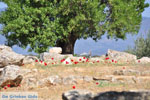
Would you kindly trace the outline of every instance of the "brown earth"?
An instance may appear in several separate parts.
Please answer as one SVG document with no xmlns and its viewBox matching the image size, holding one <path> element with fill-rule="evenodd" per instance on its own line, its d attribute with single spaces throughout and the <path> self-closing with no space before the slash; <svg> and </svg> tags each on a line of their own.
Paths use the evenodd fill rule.
<svg viewBox="0 0 150 100">
<path fill-rule="evenodd" d="M 100 84 L 100 81 L 90 81 L 92 82 L 79 81 L 77 84 L 73 85 L 52 85 L 46 86 L 42 88 L 39 87 L 35 88 L 25 88 L 23 83 L 22 85 L 21 83 L 21 87 L 17 87 L 4 89 L 1 89 L 1 92 L 26 92 L 24 91 L 31 92 L 38 92 L 39 100 L 62 100 L 62 93 L 64 93 L 66 91 L 73 89 L 72 87 L 75 86 L 77 90 L 78 89 L 85 89 L 93 92 L 96 93 L 108 91 L 119 91 L 138 90 L 150 90 L 150 79 L 148 79 L 150 76 L 140 76 L 134 75 L 132 76 L 139 77 L 145 77 L 147 78 L 143 81 L 141 81 L 137 83 L 130 83 L 116 84 L 112 83 L 106 84 L 104 83 L 103 85 L 99 84 L 98 85 L 95 83 L 99 82 Z M 63 65 L 45 66 L 34 65 L 36 66 L 29 65 L 25 65 L 22 67 L 27 68 L 37 68 L 39 71 L 39 76 L 36 77 L 46 76 L 45 77 L 52 75 L 58 75 L 63 77 L 66 76 L 74 75 L 75 76 L 91 76 L 97 78 L 103 78 L 103 76 L 108 75 L 113 75 L 113 72 L 117 70 L 120 70 L 125 69 L 123 70 L 130 69 L 137 70 L 142 72 L 143 71 L 150 71 L 150 66 L 149 64 L 145 65 L 141 64 L 102 64 L 96 63 L 98 64 L 87 64 L 69 65 L 67 66 Z M 122 77 L 120 76 L 115 76 L 118 77 Z M 127 78 L 130 76 L 126 76 Z"/>
</svg>

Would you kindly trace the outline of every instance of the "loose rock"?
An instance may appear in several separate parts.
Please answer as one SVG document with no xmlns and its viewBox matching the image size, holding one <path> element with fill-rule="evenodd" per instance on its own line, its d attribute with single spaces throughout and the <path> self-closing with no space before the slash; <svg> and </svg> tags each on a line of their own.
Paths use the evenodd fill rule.
<svg viewBox="0 0 150 100">
<path fill-rule="evenodd" d="M 128 69 L 126 70 L 118 70 L 114 71 L 114 73 L 112 74 L 117 75 L 128 75 L 126 76 L 131 75 L 129 76 L 134 75 L 141 75 L 141 72 L 137 70 Z"/>
<path fill-rule="evenodd" d="M 148 57 L 142 57 L 141 59 L 137 60 L 137 63 L 150 63 L 150 58 Z"/>
<path fill-rule="evenodd" d="M 92 100 L 93 94 L 90 92 L 86 90 L 71 90 L 62 94 L 62 99 L 65 100 Z"/>
<path fill-rule="evenodd" d="M 135 62 L 137 59 L 137 57 L 136 56 L 125 52 L 121 52 L 113 50 L 111 50 L 109 49 L 107 53 L 108 57 L 111 59 L 122 62 L 128 62 L 126 61 L 133 62 L 131 61 Z"/>
<path fill-rule="evenodd" d="M 58 76 L 57 75 L 55 76 L 51 76 L 47 78 L 48 82 L 53 85 L 60 84 L 62 83 L 62 79 Z"/>
<path fill-rule="evenodd" d="M 64 85 L 76 84 L 77 82 L 76 77 L 72 76 L 67 76 L 69 77 L 64 77 L 63 80 L 62 80 Z"/>
<path fill-rule="evenodd" d="M 23 77 L 20 73 L 20 67 L 15 65 L 11 65 L 7 66 L 2 70 L 0 78 L 0 86 L 3 87 L 8 85 L 9 84 L 11 86 L 18 86 L 21 82 L 23 78 Z"/>
<path fill-rule="evenodd" d="M 63 59 L 68 57 L 72 57 L 72 55 L 63 55 L 55 53 L 51 53 L 45 52 L 43 53 L 41 53 L 40 56 L 40 60 L 48 62 L 59 62 Z"/>
<path fill-rule="evenodd" d="M 98 95 L 93 98 L 93 100 L 150 100 L 150 92 L 130 92 L 126 91 L 120 92 L 111 91 L 109 92 L 99 93 Z"/>
<path fill-rule="evenodd" d="M 23 64 L 23 58 L 26 57 L 20 54 L 16 54 L 18 53 L 13 52 L 11 48 L 7 46 L 1 45 L 0 46 L 0 68 L 2 68 L 8 65 L 19 65 L 19 66 Z"/>
<path fill-rule="evenodd" d="M 53 47 L 49 49 L 49 53 L 54 53 L 61 54 L 62 52 L 62 48 L 60 47 Z"/>
<path fill-rule="evenodd" d="M 84 81 L 89 82 L 93 81 L 93 77 L 89 76 L 84 76 L 83 79 Z"/>
<path fill-rule="evenodd" d="M 38 58 L 34 56 L 26 56 L 23 60 L 23 64 L 30 64 L 36 62 L 34 61 L 39 59 Z"/>
</svg>

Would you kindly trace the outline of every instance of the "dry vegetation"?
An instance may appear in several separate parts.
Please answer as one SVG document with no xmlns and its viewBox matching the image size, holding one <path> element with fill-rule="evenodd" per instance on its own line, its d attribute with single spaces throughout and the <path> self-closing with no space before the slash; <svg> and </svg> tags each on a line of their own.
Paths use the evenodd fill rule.
<svg viewBox="0 0 150 100">
<path fill-rule="evenodd" d="M 97 63 L 93 64 L 86 64 L 68 65 L 60 65 L 46 66 L 34 65 L 36 66 L 30 65 L 25 65 L 22 67 L 27 68 L 37 68 L 39 71 L 39 76 L 36 77 L 55 75 L 58 75 L 63 77 L 66 76 L 73 75 L 82 76 L 86 76 L 101 77 L 105 75 L 112 75 L 114 71 L 121 69 L 132 69 L 141 71 L 145 71 L 150 70 L 150 66 L 149 64 L 145 65 L 141 64 L 106 64 Z M 77 90 L 78 89 L 85 89 L 93 92 L 96 93 L 107 91 L 119 91 L 138 90 L 150 90 L 150 87 L 149 80 L 145 81 L 143 81 L 139 83 L 130 84 L 126 83 L 122 84 L 106 83 L 105 82 L 97 81 L 86 82 L 82 81 L 75 84 Z M 71 90 L 73 85 L 52 85 L 46 86 L 42 88 L 38 87 L 36 88 L 32 88 L 28 89 L 24 87 L 24 84 L 21 84 L 21 87 L 14 88 L 2 89 L 1 92 L 20 91 L 18 92 L 23 91 L 38 92 L 39 98 L 43 98 L 38 100 L 61 100 L 61 96 L 63 92 L 70 90 Z M 97 86 L 96 82 L 100 83 Z M 135 74 L 134 76 L 136 76 Z"/>
</svg>

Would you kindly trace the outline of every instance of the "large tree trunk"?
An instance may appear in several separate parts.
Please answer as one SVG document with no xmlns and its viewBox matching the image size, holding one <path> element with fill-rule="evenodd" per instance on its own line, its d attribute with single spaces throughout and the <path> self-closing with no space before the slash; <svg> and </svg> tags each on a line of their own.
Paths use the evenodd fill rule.
<svg viewBox="0 0 150 100">
<path fill-rule="evenodd" d="M 62 54 L 74 54 L 74 44 L 76 43 L 71 41 L 67 43 L 63 41 L 59 41 L 58 43 L 57 41 L 57 46 L 62 48 Z"/>
<path fill-rule="evenodd" d="M 73 34 L 70 34 L 70 35 L 67 40 L 69 41 L 58 40 L 56 43 L 56 46 L 59 47 L 63 48 L 62 49 L 62 54 L 74 54 L 74 46 L 77 39 Z"/>
</svg>

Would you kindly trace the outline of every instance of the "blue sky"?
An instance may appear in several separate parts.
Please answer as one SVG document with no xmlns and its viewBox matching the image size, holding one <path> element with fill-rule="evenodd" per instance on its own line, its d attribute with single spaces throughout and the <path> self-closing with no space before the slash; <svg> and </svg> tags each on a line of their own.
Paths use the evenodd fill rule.
<svg viewBox="0 0 150 100">
<path fill-rule="evenodd" d="M 149 7 L 147 8 L 146 8 L 142 15 L 144 16 L 142 17 L 150 17 L 150 7 Z M 145 0 L 147 1 L 145 2 L 150 4 L 150 0 Z"/>
</svg>

